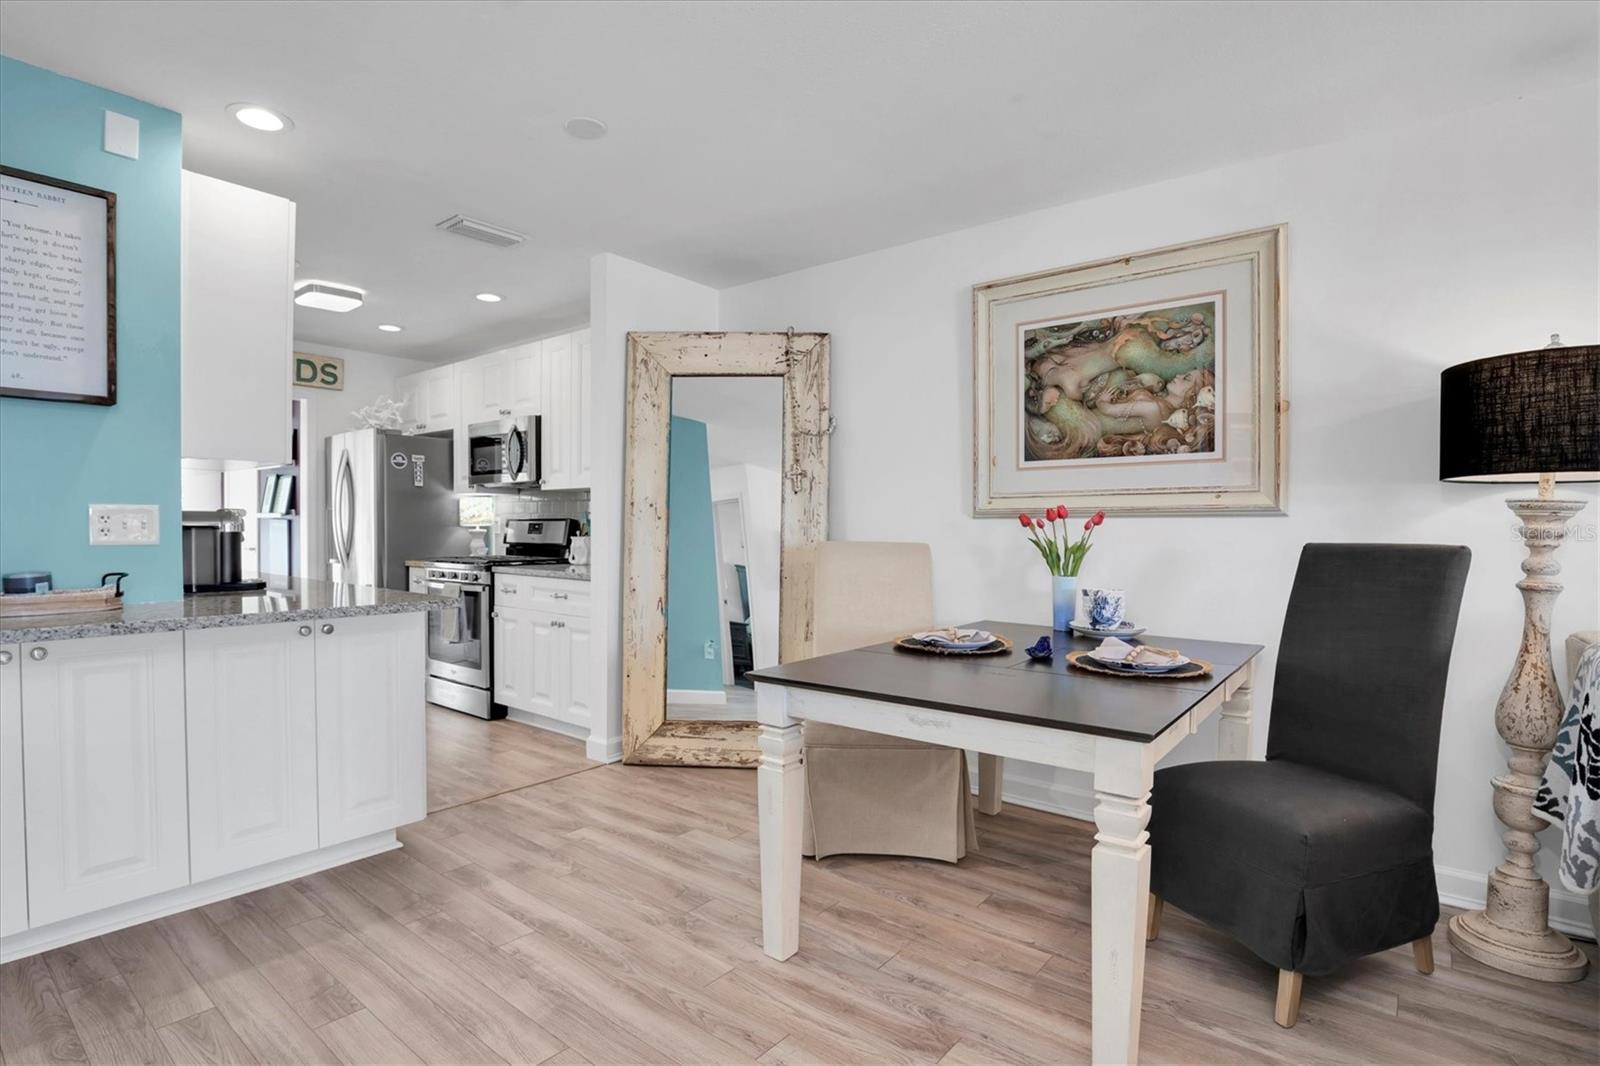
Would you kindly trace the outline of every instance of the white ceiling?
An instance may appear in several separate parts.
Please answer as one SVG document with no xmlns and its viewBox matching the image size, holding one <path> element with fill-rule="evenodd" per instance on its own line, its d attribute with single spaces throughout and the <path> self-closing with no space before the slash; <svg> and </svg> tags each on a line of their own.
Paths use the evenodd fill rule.
<svg viewBox="0 0 1600 1066">
<path fill-rule="evenodd" d="M 585 321 L 589 256 L 609 250 L 719 288 L 1038 208 L 1597 77 L 1597 4 L 1516 2 L 1462 3 L 771 3 L 252 2 L 4 2 L 0 7 L 0 52 L 183 112 L 187 167 L 297 200 L 299 274 L 367 288 L 367 306 L 345 315 L 299 310 L 299 339 L 437 361 L 482 351 Z M 433 224 L 458 211 L 528 233 L 526 245 L 504 251 L 433 231 Z M 287 135 L 256 134 L 223 113 L 231 101 L 263 102 L 297 123 Z M 604 118 L 612 135 L 594 143 L 567 138 L 560 124 L 575 114 Z M 471 300 L 482 289 L 506 295 L 498 306 Z M 402 323 L 404 334 L 377 333 L 377 322 Z"/>
</svg>

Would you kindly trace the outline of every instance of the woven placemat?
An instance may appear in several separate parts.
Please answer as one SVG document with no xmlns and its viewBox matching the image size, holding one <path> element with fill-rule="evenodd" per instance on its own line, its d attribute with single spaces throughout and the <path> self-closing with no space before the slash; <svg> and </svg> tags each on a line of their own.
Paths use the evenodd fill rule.
<svg viewBox="0 0 1600 1066">
<path fill-rule="evenodd" d="M 940 648 L 915 641 L 910 635 L 899 638 L 893 646 L 898 650 L 921 653 L 964 657 L 971 656 L 982 656 L 999 654 L 1009 651 L 1013 646 L 1009 639 L 997 635 L 992 643 L 981 648 L 971 649 Z"/>
<path fill-rule="evenodd" d="M 1122 678 L 1152 680 L 1168 680 L 1191 679 L 1210 676 L 1214 665 L 1204 660 L 1193 659 L 1183 667 L 1176 670 L 1160 673 L 1131 673 L 1107 668 L 1095 662 L 1087 651 L 1070 652 L 1066 658 L 1072 667 L 1089 672 Z"/>
</svg>

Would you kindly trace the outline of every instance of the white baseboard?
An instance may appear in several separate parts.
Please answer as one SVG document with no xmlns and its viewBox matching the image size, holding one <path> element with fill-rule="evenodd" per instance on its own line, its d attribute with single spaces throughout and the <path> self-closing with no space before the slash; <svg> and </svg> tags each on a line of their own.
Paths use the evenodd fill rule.
<svg viewBox="0 0 1600 1066">
<path fill-rule="evenodd" d="M 590 761 L 602 763 L 613 763 L 620 762 L 622 758 L 622 741 L 620 736 L 610 738 L 590 735 L 586 741 L 585 754 Z"/>
<path fill-rule="evenodd" d="M 1002 801 L 1092 823 L 1094 800 L 1092 790 L 1055 782 L 1030 779 L 1025 770 L 1026 765 L 1007 761 Z M 1471 910 L 1482 909 L 1486 903 L 1487 871 L 1467 871 L 1436 864 L 1435 870 L 1441 904 Z M 1594 939 L 1597 933 L 1591 926 L 1586 897 L 1571 893 L 1552 883 L 1550 890 L 1550 926 L 1562 932 L 1587 939 Z"/>
<path fill-rule="evenodd" d="M 401 847 L 393 829 L 199 883 L 180 887 L 160 894 L 17 933 L 0 940 L 0 963 L 7 963 L 65 945 L 274 885 Z"/>
<path fill-rule="evenodd" d="M 701 705 L 725 705 L 727 702 L 726 691 L 720 688 L 716 690 L 695 690 L 667 689 L 666 694 L 666 704 Z"/>
<path fill-rule="evenodd" d="M 589 736 L 589 729 L 585 726 L 575 725 L 561 720 L 516 708 L 508 708 L 506 717 L 508 721 L 512 721 L 528 726 L 541 729 L 586 742 Z"/>
</svg>

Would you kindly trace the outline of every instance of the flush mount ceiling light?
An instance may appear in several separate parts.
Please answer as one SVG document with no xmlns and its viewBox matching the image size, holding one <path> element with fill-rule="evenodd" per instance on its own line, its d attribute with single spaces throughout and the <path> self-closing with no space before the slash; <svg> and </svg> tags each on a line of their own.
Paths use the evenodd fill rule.
<svg viewBox="0 0 1600 1066">
<path fill-rule="evenodd" d="M 566 133 L 576 139 L 585 140 L 597 140 L 607 135 L 608 127 L 604 122 L 596 118 L 580 116 L 568 119 L 563 126 Z"/>
<path fill-rule="evenodd" d="M 496 303 L 502 301 L 502 296 L 498 294 L 489 292 L 482 292 L 475 295 L 476 300 L 487 303 Z"/>
<path fill-rule="evenodd" d="M 249 103 L 233 103 L 226 108 L 227 112 L 239 122 L 255 130 L 263 132 L 284 132 L 293 128 L 293 122 L 286 115 L 261 105 Z"/>
<path fill-rule="evenodd" d="M 365 294 L 363 290 L 322 281 L 310 280 L 296 284 L 294 291 L 294 301 L 297 305 L 340 313 L 351 311 L 362 306 Z"/>
<path fill-rule="evenodd" d="M 391 333 L 403 332 L 403 327 L 395 324 L 383 323 L 377 326 L 378 330 Z"/>
</svg>

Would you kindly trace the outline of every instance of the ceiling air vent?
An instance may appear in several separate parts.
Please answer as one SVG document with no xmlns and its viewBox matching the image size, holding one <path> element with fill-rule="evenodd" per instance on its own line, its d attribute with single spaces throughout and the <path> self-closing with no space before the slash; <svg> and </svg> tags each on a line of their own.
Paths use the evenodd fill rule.
<svg viewBox="0 0 1600 1066">
<path fill-rule="evenodd" d="M 524 235 L 514 231 L 461 215 L 455 215 L 436 224 L 437 229 L 469 238 L 500 247 L 510 247 L 521 243 L 526 239 Z"/>
</svg>

